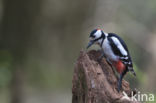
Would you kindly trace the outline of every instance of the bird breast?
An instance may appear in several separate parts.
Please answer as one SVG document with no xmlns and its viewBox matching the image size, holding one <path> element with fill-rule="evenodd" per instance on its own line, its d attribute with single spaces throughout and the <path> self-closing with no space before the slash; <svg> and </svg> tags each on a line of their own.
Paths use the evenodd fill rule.
<svg viewBox="0 0 156 103">
<path fill-rule="evenodd" d="M 114 54 L 112 50 L 110 44 L 109 46 L 109 41 L 106 39 L 108 38 L 106 38 L 103 43 L 102 46 L 102 48 L 107 59 L 111 60 L 112 61 L 118 61 L 119 59 L 119 57 Z"/>
</svg>

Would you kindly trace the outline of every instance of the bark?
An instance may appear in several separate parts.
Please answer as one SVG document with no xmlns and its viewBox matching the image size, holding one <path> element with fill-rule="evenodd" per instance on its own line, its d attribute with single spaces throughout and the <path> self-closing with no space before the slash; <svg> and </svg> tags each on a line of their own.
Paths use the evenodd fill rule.
<svg viewBox="0 0 156 103">
<path fill-rule="evenodd" d="M 110 65 L 107 63 L 105 59 L 100 60 L 102 61 L 97 61 L 99 56 L 100 56 L 100 52 L 94 50 L 87 52 L 82 51 L 81 50 L 80 55 L 76 63 L 74 71 L 73 79 L 72 84 L 73 82 L 72 93 L 72 103 L 139 103 L 135 101 L 130 101 L 130 98 L 131 90 L 127 81 L 123 80 L 122 83 L 122 88 L 120 92 L 117 91 L 117 85 L 118 79 Z M 128 95 L 127 97 L 123 95 L 123 91 Z"/>
</svg>

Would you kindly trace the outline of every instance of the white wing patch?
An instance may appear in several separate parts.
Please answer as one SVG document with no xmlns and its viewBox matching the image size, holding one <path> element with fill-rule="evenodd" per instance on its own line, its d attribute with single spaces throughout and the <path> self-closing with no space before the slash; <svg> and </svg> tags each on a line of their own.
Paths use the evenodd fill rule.
<svg viewBox="0 0 156 103">
<path fill-rule="evenodd" d="M 122 59 L 128 59 L 127 55 L 126 57 L 119 57 Z"/>
<path fill-rule="evenodd" d="M 111 37 L 114 42 L 122 54 L 126 56 L 127 54 L 127 53 L 122 45 L 119 40 L 115 37 Z"/>
</svg>

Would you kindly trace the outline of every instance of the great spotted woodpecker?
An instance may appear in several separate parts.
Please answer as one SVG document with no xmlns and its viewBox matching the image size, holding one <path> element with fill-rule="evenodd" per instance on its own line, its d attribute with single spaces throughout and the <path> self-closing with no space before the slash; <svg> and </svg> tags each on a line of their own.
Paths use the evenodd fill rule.
<svg viewBox="0 0 156 103">
<path fill-rule="evenodd" d="M 136 74 L 133 69 L 133 66 L 131 58 L 127 47 L 125 43 L 117 34 L 113 33 L 106 33 L 104 32 L 100 29 L 97 29 L 93 30 L 90 34 L 90 42 L 89 42 L 87 47 L 88 49 L 91 45 L 96 44 L 97 44 L 101 47 L 102 51 L 102 54 L 100 58 L 105 57 L 108 62 L 114 67 L 115 67 L 117 71 L 120 75 L 118 82 L 118 90 L 119 92 L 122 84 L 122 80 L 124 76 L 128 71 L 132 72 L 135 77 L 136 75 Z"/>
</svg>

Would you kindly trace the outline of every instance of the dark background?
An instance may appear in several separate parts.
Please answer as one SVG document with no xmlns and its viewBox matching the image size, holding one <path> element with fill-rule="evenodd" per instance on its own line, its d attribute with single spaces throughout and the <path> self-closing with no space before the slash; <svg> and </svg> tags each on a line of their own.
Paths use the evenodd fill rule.
<svg viewBox="0 0 156 103">
<path fill-rule="evenodd" d="M 100 28 L 107 32 L 112 32 L 116 33 L 124 39 L 128 46 L 134 63 L 134 68 L 137 74 L 136 78 L 129 73 L 125 79 L 129 81 L 132 88 L 136 88 L 143 93 L 149 93 L 156 94 L 156 67 L 156 4 L 156 0 L 0 0 L 0 102 L 3 103 L 71 103 L 72 94 L 71 90 L 72 86 L 72 76 L 75 62 L 79 54 L 80 50 L 85 50 L 88 40 L 89 33 L 96 28 Z M 98 46 L 93 46 L 92 49 L 98 49 Z"/>
</svg>

